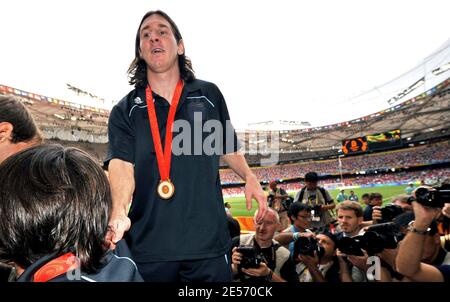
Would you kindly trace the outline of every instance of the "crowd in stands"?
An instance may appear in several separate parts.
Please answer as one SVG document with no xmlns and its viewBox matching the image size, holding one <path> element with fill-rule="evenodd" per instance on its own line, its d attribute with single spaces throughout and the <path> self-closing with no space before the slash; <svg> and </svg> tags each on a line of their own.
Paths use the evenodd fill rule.
<svg viewBox="0 0 450 302">
<path fill-rule="evenodd" d="M 394 151 L 341 158 L 341 169 L 339 169 L 339 163 L 338 159 L 319 161 L 312 161 L 295 164 L 256 168 L 251 169 L 260 180 L 287 179 L 300 177 L 309 171 L 316 171 L 320 175 L 338 175 L 342 170 L 342 173 L 355 173 L 363 171 L 367 172 L 377 170 L 386 170 L 394 168 L 408 167 L 420 165 L 424 165 L 450 161 L 450 145 L 448 141 L 439 143 Z M 237 183 L 241 181 L 237 175 L 229 169 L 224 169 L 220 173 L 222 183 Z"/>
<path fill-rule="evenodd" d="M 400 172 L 384 174 L 366 175 L 360 175 L 356 177 L 344 178 L 342 182 L 340 178 L 334 178 L 322 180 L 321 185 L 327 188 L 339 187 L 362 186 L 375 184 L 401 183 L 406 184 L 410 182 L 422 182 L 426 184 L 435 184 L 447 178 L 450 178 L 450 168 L 440 168 L 438 169 L 409 172 Z M 224 188 L 222 191 L 224 196 L 238 196 L 244 194 L 243 187 L 236 187 L 234 188 Z M 304 186 L 300 181 L 295 183 L 281 184 L 278 186 L 287 191 L 298 191 Z"/>
</svg>

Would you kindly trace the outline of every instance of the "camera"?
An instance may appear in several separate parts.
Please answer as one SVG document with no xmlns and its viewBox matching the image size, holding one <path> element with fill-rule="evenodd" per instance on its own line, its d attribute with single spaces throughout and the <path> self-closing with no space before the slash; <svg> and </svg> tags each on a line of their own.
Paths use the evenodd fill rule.
<svg viewBox="0 0 450 302">
<path fill-rule="evenodd" d="M 246 269 L 251 268 L 259 268 L 261 261 L 262 263 L 262 258 L 257 252 L 255 248 L 251 246 L 239 246 L 236 251 L 242 254 L 242 259 L 239 266 L 239 269 L 244 268 Z"/>
<path fill-rule="evenodd" d="M 318 204 L 314 205 L 313 205 L 312 209 L 316 215 L 320 215 L 321 213 L 321 211 L 322 205 Z"/>
<path fill-rule="evenodd" d="M 398 227 L 392 222 L 383 223 L 374 225 L 369 227 L 367 231 L 361 236 L 363 237 L 362 244 L 362 248 L 367 251 L 368 255 L 373 255 L 381 252 L 385 249 L 395 249 L 397 246 L 399 241 L 403 239 L 404 235 L 400 231 Z"/>
<path fill-rule="evenodd" d="M 316 251 L 319 258 L 319 259 L 323 256 L 325 251 L 324 250 L 318 243 L 316 239 L 311 237 L 300 237 L 295 241 L 294 245 L 293 258 L 296 259 L 298 255 L 306 255 L 314 257 L 313 256 Z"/>
<path fill-rule="evenodd" d="M 352 237 L 344 237 L 339 240 L 337 245 L 340 251 L 346 254 L 350 255 L 363 256 L 364 254 L 362 250 L 366 251 L 368 255 L 374 255 L 381 252 L 386 248 L 391 249 L 395 249 L 397 246 L 399 241 L 403 239 L 404 235 L 399 230 L 397 226 L 391 222 L 383 223 L 371 226 L 363 235 Z"/>
<path fill-rule="evenodd" d="M 348 255 L 363 256 L 364 254 L 362 250 L 362 244 L 361 242 L 362 236 L 357 236 L 353 237 L 343 237 L 337 241 L 337 248 L 343 253 Z"/>
<path fill-rule="evenodd" d="M 381 208 L 382 219 L 379 222 L 381 223 L 390 222 L 396 217 L 404 212 L 404 210 L 400 206 L 392 204 L 386 206 Z"/>
<path fill-rule="evenodd" d="M 289 198 L 288 196 L 285 200 L 284 199 L 281 203 L 285 210 L 289 211 L 290 208 L 294 200 L 293 198 L 289 196 Z"/>
<path fill-rule="evenodd" d="M 427 207 L 438 208 L 443 208 L 445 203 L 450 201 L 450 184 L 444 184 L 443 186 L 430 188 L 420 187 L 415 191 L 415 199 L 411 197 L 408 201 L 410 204 L 412 201 L 416 201 L 422 205 Z"/>
</svg>

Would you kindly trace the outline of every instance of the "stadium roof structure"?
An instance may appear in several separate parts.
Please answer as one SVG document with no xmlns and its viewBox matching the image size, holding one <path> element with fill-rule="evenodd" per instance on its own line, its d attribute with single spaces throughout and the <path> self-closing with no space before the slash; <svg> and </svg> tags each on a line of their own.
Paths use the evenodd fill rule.
<svg viewBox="0 0 450 302">
<path fill-rule="evenodd" d="M 450 129 L 450 77 L 443 82 L 423 93 L 406 101 L 397 104 L 385 110 L 352 120 L 336 124 L 319 127 L 315 127 L 304 129 L 284 131 L 244 131 L 237 134 L 244 143 L 247 153 L 269 153 L 273 152 L 288 153 L 307 151 L 318 151 L 334 149 L 340 150 L 343 140 L 393 130 L 400 129 L 403 137 L 407 139 L 424 133 L 440 131 L 445 132 Z"/>
<path fill-rule="evenodd" d="M 20 97 L 33 115 L 40 128 L 44 133 L 45 138 L 72 141 L 80 141 L 80 140 L 99 143 L 106 143 L 107 139 L 107 123 L 110 111 L 92 106 L 88 106 L 66 101 L 29 92 L 0 84 L 0 94 L 11 94 Z"/>
<path fill-rule="evenodd" d="M 255 129 L 250 131 L 250 128 L 239 131 L 238 135 L 244 143 L 246 153 L 254 154 L 259 153 L 292 153 L 308 151 L 339 150 L 342 144 L 342 140 L 398 129 L 402 130 L 402 137 L 406 138 L 438 130 L 446 131 L 449 127 L 449 112 L 448 89 L 450 74 L 450 38 L 431 54 L 422 60 L 418 65 L 399 76 L 381 85 L 343 102 L 334 104 L 344 106 L 351 112 L 354 111 L 356 118 L 338 123 L 317 127 L 298 127 L 297 129 L 269 130 Z"/>
<path fill-rule="evenodd" d="M 245 129 L 252 130 L 280 130 L 278 129 L 286 130 L 301 129 L 305 129 L 311 127 L 311 123 L 304 121 L 281 120 L 268 120 L 270 121 L 266 121 L 255 123 L 251 123 L 247 124 L 247 128 Z"/>
<path fill-rule="evenodd" d="M 352 120 L 332 125 L 294 130 L 268 131 L 251 130 L 238 132 L 238 136 L 244 144 L 246 153 L 257 152 L 262 154 L 275 152 L 286 153 L 292 153 L 306 151 L 317 151 L 334 149 L 339 150 L 342 144 L 342 140 L 391 130 L 400 129 L 404 138 L 413 137 L 424 133 L 440 131 L 447 132 L 450 127 L 450 77 L 446 80 L 425 92 L 415 97 L 379 112 Z M 108 110 L 82 105 L 38 95 L 21 90 L 6 86 L 0 85 L 0 94 L 12 94 L 22 97 L 44 133 L 49 131 L 54 134 L 52 138 L 74 141 L 80 140 L 80 133 L 84 133 L 85 141 L 105 143 L 107 134 L 107 122 L 109 115 Z M 66 130 L 62 136 L 54 132 Z"/>
</svg>

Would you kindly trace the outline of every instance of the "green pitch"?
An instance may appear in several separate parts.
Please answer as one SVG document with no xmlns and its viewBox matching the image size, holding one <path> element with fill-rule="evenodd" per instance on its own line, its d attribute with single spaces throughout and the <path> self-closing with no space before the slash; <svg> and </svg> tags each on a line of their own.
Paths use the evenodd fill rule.
<svg viewBox="0 0 450 302">
<path fill-rule="evenodd" d="M 352 189 L 361 201 L 362 194 L 367 193 L 372 193 L 377 192 L 382 194 L 383 198 L 384 204 L 389 203 L 394 196 L 405 193 L 404 188 L 405 190 L 406 186 L 385 186 L 381 187 L 365 188 L 360 188 Z M 257 204 L 254 200 L 253 203 L 252 210 L 248 211 L 246 209 L 245 197 L 231 197 L 229 198 L 225 198 L 225 201 L 231 203 L 231 211 L 234 216 L 253 216 L 254 212 L 257 208 Z M 335 190 L 329 190 L 330 195 L 335 199 L 340 190 L 337 189 Z M 346 189 L 345 194 L 349 195 L 350 189 Z M 294 197 L 296 193 L 290 193 L 291 196 Z"/>
</svg>

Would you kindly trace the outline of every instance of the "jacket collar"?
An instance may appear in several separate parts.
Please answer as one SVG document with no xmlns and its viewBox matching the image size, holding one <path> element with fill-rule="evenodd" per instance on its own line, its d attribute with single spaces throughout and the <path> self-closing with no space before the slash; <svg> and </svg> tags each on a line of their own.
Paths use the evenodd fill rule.
<svg viewBox="0 0 450 302">
<path fill-rule="evenodd" d="M 190 94 L 195 92 L 197 91 L 201 91 L 201 93 L 205 93 L 202 90 L 200 83 L 202 81 L 194 80 L 190 82 L 185 82 L 184 85 L 183 89 L 177 108 L 177 112 L 181 109 L 187 98 Z M 138 88 L 137 91 L 137 95 L 143 100 L 145 100 L 145 89 L 147 88 Z"/>
<path fill-rule="evenodd" d="M 20 276 L 17 280 L 17 282 L 33 282 L 33 278 L 35 273 L 43 266 L 47 263 L 51 261 L 52 259 L 56 258 L 59 253 L 51 253 L 53 254 L 46 255 L 43 257 L 39 259 L 28 267 Z"/>
</svg>

